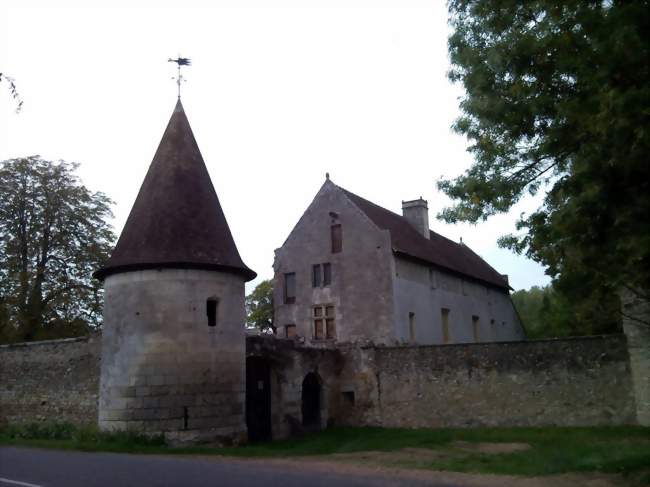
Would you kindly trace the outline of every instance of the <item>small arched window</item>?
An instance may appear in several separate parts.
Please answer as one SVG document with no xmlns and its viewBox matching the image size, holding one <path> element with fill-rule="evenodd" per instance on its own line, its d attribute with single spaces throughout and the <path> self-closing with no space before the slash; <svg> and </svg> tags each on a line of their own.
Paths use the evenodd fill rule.
<svg viewBox="0 0 650 487">
<path fill-rule="evenodd" d="M 208 320 L 208 326 L 212 327 L 216 326 L 217 322 L 218 310 L 218 298 L 212 297 L 207 299 L 206 304 L 206 312 Z"/>
</svg>

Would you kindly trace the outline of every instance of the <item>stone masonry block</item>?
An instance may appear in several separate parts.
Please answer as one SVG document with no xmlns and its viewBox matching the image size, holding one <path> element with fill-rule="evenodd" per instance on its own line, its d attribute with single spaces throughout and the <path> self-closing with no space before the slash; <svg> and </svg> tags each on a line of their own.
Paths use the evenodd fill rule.
<svg viewBox="0 0 650 487">
<path fill-rule="evenodd" d="M 151 394 L 151 390 L 150 387 L 136 387 L 136 396 L 148 396 Z"/>
</svg>

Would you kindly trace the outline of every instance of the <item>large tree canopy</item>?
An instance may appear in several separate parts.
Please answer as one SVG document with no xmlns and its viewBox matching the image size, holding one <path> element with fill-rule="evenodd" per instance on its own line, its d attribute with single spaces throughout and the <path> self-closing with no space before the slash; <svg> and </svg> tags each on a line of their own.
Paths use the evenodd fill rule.
<svg viewBox="0 0 650 487">
<path fill-rule="evenodd" d="M 106 219 L 111 216 L 110 207 L 111 202 L 103 193 L 93 193 L 83 186 L 74 174 L 77 165 L 64 162 L 53 163 L 34 156 L 0 162 L 0 338 L 7 340 L 29 340 L 42 337 L 67 336 L 78 333 L 99 323 L 102 303 L 99 283 L 91 278 L 91 273 L 102 265 L 108 255 L 115 236 Z"/>
<path fill-rule="evenodd" d="M 650 267 L 650 178 L 648 122 L 650 117 L 650 84 L 648 76 L 649 1 L 541 0 L 523 2 L 516 0 L 449 0 L 450 23 L 454 30 L 448 41 L 451 63 L 450 79 L 463 84 L 466 94 L 461 101 L 462 116 L 456 121 L 455 129 L 468 137 L 475 163 L 459 178 L 439 181 L 437 186 L 456 202 L 438 216 L 449 222 L 463 221 L 474 222 L 509 210 L 524 194 L 546 190 L 545 203 L 536 211 L 521 218 L 517 224 L 518 234 L 503 237 L 499 243 L 544 264 L 557 280 L 568 279 L 574 282 L 558 283 L 559 288 L 574 289 L 576 285 L 606 294 L 626 285 L 642 293 L 650 289 L 649 271 Z"/>
</svg>

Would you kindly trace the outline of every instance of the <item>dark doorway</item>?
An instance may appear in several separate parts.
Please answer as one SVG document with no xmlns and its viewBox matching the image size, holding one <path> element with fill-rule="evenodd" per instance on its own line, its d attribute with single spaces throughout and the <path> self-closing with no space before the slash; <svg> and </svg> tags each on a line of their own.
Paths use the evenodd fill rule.
<svg viewBox="0 0 650 487">
<path fill-rule="evenodd" d="M 317 375 L 311 371 L 305 377 L 302 384 L 302 408 L 303 426 L 310 429 L 320 429 L 321 418 L 320 417 L 320 395 L 321 391 L 320 382 Z"/>
<path fill-rule="evenodd" d="M 271 401 L 270 378 L 270 365 L 268 361 L 259 357 L 249 357 L 246 361 L 246 420 L 247 424 L 249 441 L 254 442 L 269 440 L 271 439 Z"/>
</svg>

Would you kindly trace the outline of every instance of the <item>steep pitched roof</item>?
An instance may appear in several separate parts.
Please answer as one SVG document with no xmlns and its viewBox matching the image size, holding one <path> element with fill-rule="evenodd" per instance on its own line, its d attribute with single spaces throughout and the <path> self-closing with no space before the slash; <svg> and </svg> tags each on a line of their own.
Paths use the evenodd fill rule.
<svg viewBox="0 0 650 487">
<path fill-rule="evenodd" d="M 392 212 L 340 187 L 344 193 L 376 226 L 390 232 L 392 246 L 395 253 L 432 264 L 500 288 L 509 289 L 508 281 L 479 256 L 465 245 L 459 244 L 430 230 L 430 239 L 425 238 L 402 216 Z"/>
<path fill-rule="evenodd" d="M 217 196 L 180 100 L 176 105 L 120 237 L 107 264 L 93 274 L 97 278 L 102 279 L 111 274 L 134 270 L 168 267 L 217 270 L 240 274 L 250 281 L 257 275 L 244 264 L 239 254 Z"/>
</svg>

